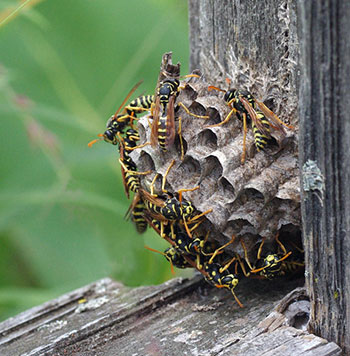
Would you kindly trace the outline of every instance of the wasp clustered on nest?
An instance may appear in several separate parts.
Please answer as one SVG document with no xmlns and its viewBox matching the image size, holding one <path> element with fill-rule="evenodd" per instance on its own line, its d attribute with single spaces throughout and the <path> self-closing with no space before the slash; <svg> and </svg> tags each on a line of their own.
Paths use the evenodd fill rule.
<svg viewBox="0 0 350 356">
<path fill-rule="evenodd" d="M 180 78 L 180 64 L 172 64 L 171 53 L 166 53 L 162 60 L 161 69 L 155 94 L 141 96 L 129 102 L 131 96 L 141 82 L 135 85 L 117 111 L 107 122 L 107 130 L 96 140 L 92 141 L 90 145 L 101 139 L 118 146 L 125 191 L 129 198 L 130 191 L 134 193 L 128 213 L 140 233 L 151 227 L 171 245 L 163 254 L 173 266 L 180 268 L 194 267 L 201 272 L 209 283 L 219 288 L 226 288 L 231 291 L 238 304 L 242 305 L 233 291 L 242 277 L 272 278 L 303 270 L 304 264 L 303 251 L 300 238 L 300 207 L 297 150 L 295 139 L 295 128 L 282 122 L 275 114 L 249 92 L 244 90 L 221 88 L 205 82 L 196 71 Z M 142 118 L 137 118 L 137 114 L 145 114 Z"/>
</svg>

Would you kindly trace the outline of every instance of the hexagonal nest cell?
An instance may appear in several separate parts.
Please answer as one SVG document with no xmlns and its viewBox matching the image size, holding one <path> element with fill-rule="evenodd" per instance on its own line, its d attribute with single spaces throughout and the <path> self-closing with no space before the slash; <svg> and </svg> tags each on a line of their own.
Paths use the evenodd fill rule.
<svg viewBox="0 0 350 356">
<path fill-rule="evenodd" d="M 173 145 L 165 152 L 158 147 L 148 145 L 133 152 L 132 157 L 138 166 L 145 170 L 152 169 L 154 173 L 140 177 L 142 186 L 147 189 L 156 172 L 163 176 L 172 161 L 176 160 L 167 177 L 167 190 L 174 194 L 180 189 L 199 186 L 198 190 L 184 193 L 184 198 L 192 202 L 198 213 L 213 209 L 212 213 L 206 214 L 205 223 L 198 227 L 199 233 L 204 235 L 210 230 L 209 239 L 218 241 L 220 245 L 227 243 L 234 233 L 236 239 L 227 249 L 242 254 L 242 240 L 249 254 L 254 254 L 263 239 L 266 245 L 275 243 L 275 235 L 279 232 L 281 241 L 293 239 L 300 247 L 300 204 L 297 141 L 297 119 L 289 118 L 282 118 L 294 125 L 294 129 L 286 129 L 286 134 L 283 140 L 272 132 L 275 142 L 269 143 L 264 150 L 257 152 L 252 131 L 249 123 L 246 138 L 246 162 L 241 163 L 243 147 L 243 122 L 234 115 L 223 125 L 215 127 L 206 127 L 223 121 L 231 110 L 223 99 L 224 94 L 217 91 L 208 91 L 209 84 L 202 77 L 184 79 L 181 83 L 182 89 L 175 103 L 183 103 L 191 113 L 198 115 L 208 115 L 210 119 L 202 119 L 191 116 L 180 106 L 176 112 L 176 133 L 179 125 L 178 117 L 181 117 L 181 135 L 186 147 L 183 161 L 178 144 Z M 141 145 L 150 140 L 150 124 L 152 118 L 147 115 L 139 119 L 138 126 L 142 133 Z M 179 74 L 179 63 L 176 67 L 172 63 L 169 55 L 163 59 L 160 80 L 164 79 L 164 75 L 170 71 L 176 78 Z"/>
</svg>

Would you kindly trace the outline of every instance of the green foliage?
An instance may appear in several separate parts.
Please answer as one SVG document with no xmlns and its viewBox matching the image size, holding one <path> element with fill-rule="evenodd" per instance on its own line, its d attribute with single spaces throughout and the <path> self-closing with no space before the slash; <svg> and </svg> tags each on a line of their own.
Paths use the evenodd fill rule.
<svg viewBox="0 0 350 356">
<path fill-rule="evenodd" d="M 117 108 L 133 85 L 142 77 L 145 81 L 135 95 L 154 92 L 162 53 L 172 50 L 174 54 L 174 62 L 182 61 L 182 73 L 187 74 L 188 49 L 186 1 L 172 0 L 161 1 L 65 0 L 39 1 L 35 7 L 26 6 L 4 25 L 0 27 L 0 108 L 1 122 L 0 143 L 1 157 L 0 180 L 0 320 L 34 305 L 105 276 L 110 276 L 130 286 L 162 282 L 171 276 L 169 266 L 163 257 L 144 249 L 144 243 L 162 251 L 167 245 L 151 231 L 140 237 L 130 222 L 123 220 L 129 204 L 123 191 L 116 148 L 102 141 L 89 149 L 86 144 L 104 130 L 106 121 Z M 13 2 L 1 3 L 0 12 Z"/>
</svg>

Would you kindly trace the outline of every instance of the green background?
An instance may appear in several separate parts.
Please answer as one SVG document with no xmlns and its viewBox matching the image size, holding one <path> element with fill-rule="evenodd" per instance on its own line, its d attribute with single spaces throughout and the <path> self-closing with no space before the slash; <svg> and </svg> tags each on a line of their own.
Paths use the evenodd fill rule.
<svg viewBox="0 0 350 356">
<path fill-rule="evenodd" d="M 171 277 L 169 265 L 162 256 L 144 249 L 144 244 L 164 251 L 166 244 L 150 230 L 145 235 L 138 235 L 131 223 L 123 219 L 130 202 L 124 196 L 116 147 L 101 141 L 89 149 L 87 143 L 104 131 L 106 122 L 135 83 L 144 78 L 143 83 L 132 98 L 143 93 L 153 94 L 163 52 L 173 51 L 173 62 L 182 62 L 182 74 L 188 74 L 188 39 L 187 4 L 185 0 L 131 0 L 127 1 L 103 0 L 47 0 L 38 2 L 35 7 L 25 6 L 20 13 L 0 28 L 0 164 L 0 320 L 103 277 L 109 276 L 129 286 L 160 283 Z M 0 14 L 18 1 L 0 1 Z"/>
</svg>

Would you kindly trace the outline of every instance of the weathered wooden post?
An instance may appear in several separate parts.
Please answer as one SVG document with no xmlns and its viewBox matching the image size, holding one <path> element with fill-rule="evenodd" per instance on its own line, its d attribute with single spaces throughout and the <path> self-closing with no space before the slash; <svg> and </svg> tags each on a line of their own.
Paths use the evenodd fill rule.
<svg viewBox="0 0 350 356">
<path fill-rule="evenodd" d="M 350 45 L 349 41 L 350 27 L 350 2 L 338 0 L 326 1 L 298 1 L 300 25 L 300 46 L 301 50 L 300 67 L 301 72 L 299 97 L 300 129 L 300 165 L 302 169 L 302 201 L 301 199 L 306 266 L 306 282 L 308 293 L 311 299 L 311 313 L 310 328 L 314 333 L 337 343 L 341 346 L 346 354 L 350 354 L 350 199 L 350 120 L 349 116 L 350 94 Z"/>
<path fill-rule="evenodd" d="M 222 81 L 227 74 L 237 83 L 252 88 L 266 98 L 272 97 L 280 115 L 298 126 L 298 117 L 297 105 L 299 101 L 300 125 L 300 167 L 302 171 L 302 198 L 301 202 L 306 260 L 306 279 L 312 307 L 310 326 L 312 331 L 343 346 L 345 352 L 350 353 L 350 333 L 349 329 L 350 311 L 349 263 L 350 227 L 350 167 L 350 121 L 348 117 L 350 72 L 350 47 L 348 43 L 350 4 L 342 1 L 298 1 L 294 0 L 268 1 L 194 1 L 189 1 L 192 14 L 190 23 L 191 33 L 191 68 L 200 67 L 208 80 Z"/>
</svg>

